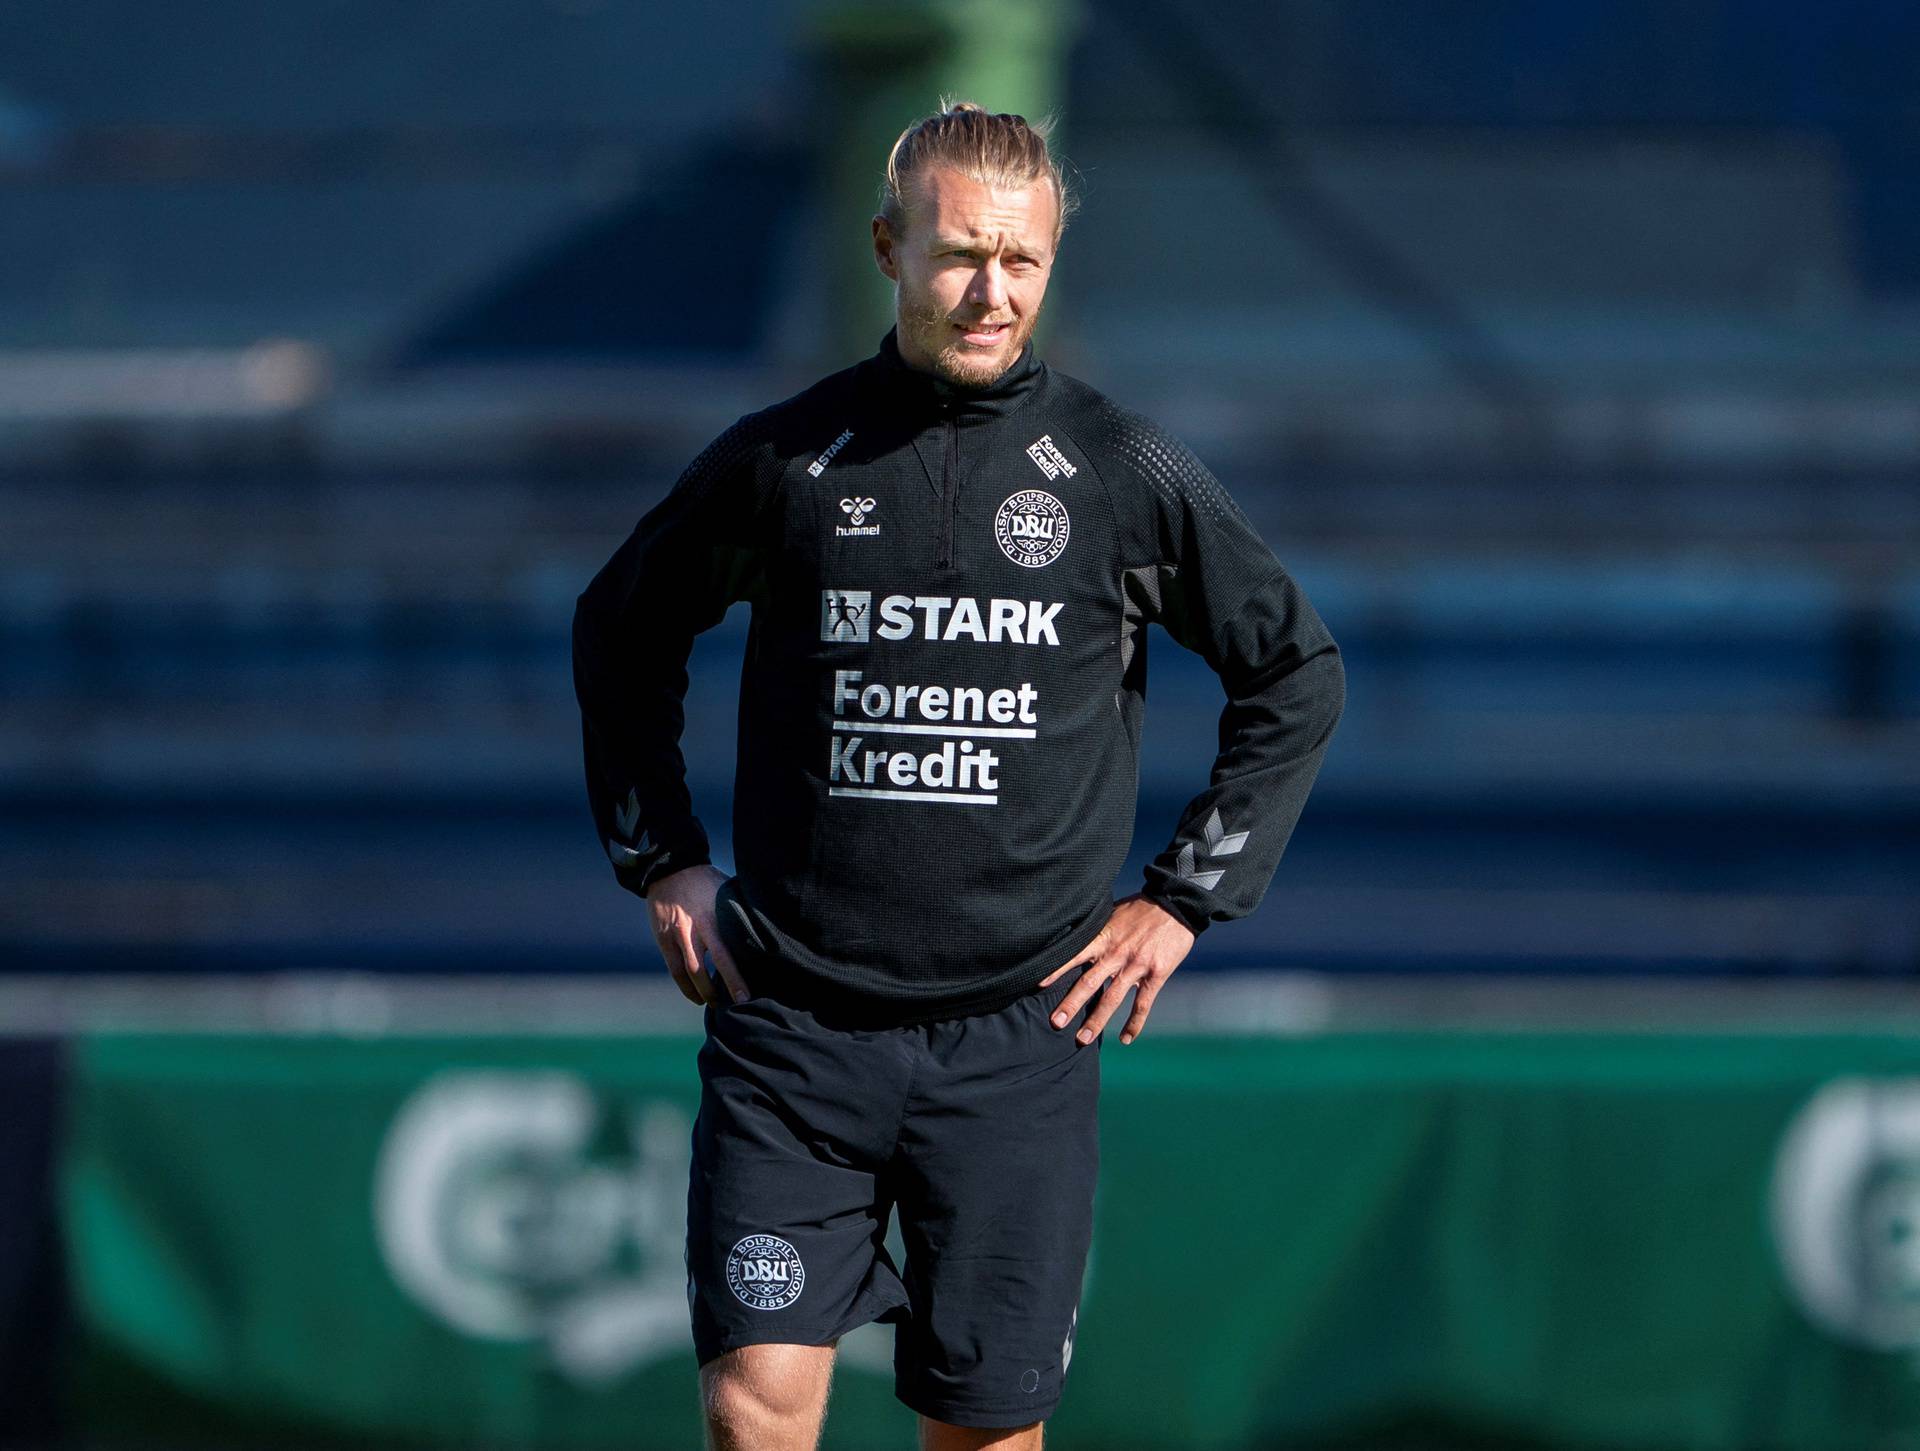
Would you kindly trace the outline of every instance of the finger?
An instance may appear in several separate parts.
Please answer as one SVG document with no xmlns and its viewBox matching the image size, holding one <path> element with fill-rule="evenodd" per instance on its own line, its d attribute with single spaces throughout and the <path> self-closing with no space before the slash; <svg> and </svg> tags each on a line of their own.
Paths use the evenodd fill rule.
<svg viewBox="0 0 1920 1451">
<path fill-rule="evenodd" d="M 1087 1016 L 1076 1036 L 1081 1044 L 1090 1044 L 1120 1007 L 1139 979 L 1139 972 L 1129 971 L 1116 974 Z"/>
<path fill-rule="evenodd" d="M 1120 1036 L 1120 1042 L 1125 1046 L 1137 1038 L 1144 1027 L 1151 1008 L 1164 979 L 1148 976 L 1140 984 L 1136 993 L 1133 1008 Z"/>
<path fill-rule="evenodd" d="M 1090 943 L 1074 955 L 1072 959 L 1053 970 L 1040 981 L 1040 987 L 1049 986 L 1072 968 L 1090 960 L 1097 960 L 1109 947 L 1109 929 L 1104 926 Z"/>
<path fill-rule="evenodd" d="M 698 1004 L 703 1001 L 687 976 L 680 947 L 670 927 L 663 928 L 656 924 L 654 930 L 656 946 L 677 988 L 691 1002 Z"/>
<path fill-rule="evenodd" d="M 691 915 L 683 915 L 675 921 L 675 931 L 689 978 L 704 1003 L 717 1002 L 717 991 L 704 965 L 695 939 Z"/>
<path fill-rule="evenodd" d="M 715 930 L 705 935 L 705 945 L 712 958 L 716 971 L 732 1001 L 737 1003 L 745 1000 L 749 995 L 744 979 L 730 953 Z"/>
<path fill-rule="evenodd" d="M 1064 1028 L 1080 1011 L 1094 994 L 1116 970 L 1115 966 L 1097 963 L 1081 975 L 1080 979 L 1070 990 L 1054 1013 L 1051 1021 L 1056 1028 Z"/>
</svg>

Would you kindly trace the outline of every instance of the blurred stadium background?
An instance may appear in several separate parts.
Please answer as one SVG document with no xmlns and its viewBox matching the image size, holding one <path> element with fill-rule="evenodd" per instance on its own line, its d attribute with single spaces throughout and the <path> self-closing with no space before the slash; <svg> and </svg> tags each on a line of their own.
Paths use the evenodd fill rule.
<svg viewBox="0 0 1920 1451">
<path fill-rule="evenodd" d="M 574 594 L 703 443 L 731 420 L 873 350 L 889 304 L 863 240 L 884 145 L 944 90 L 1033 116 L 1054 109 L 1085 195 L 1049 299 L 1044 355 L 1179 431 L 1231 489 L 1312 595 L 1348 656 L 1350 709 L 1273 891 L 1254 918 L 1205 935 L 1136 1048 L 1108 1047 L 1101 1216 L 1066 1403 L 1049 1436 L 1059 1447 L 1904 1451 L 1920 1436 L 1920 10 L 1888 0 L 1551 0 L 1547 3 L 756 0 L 715 8 L 572 0 L 13 2 L 0 15 L 0 1445 L 660 1448 L 698 1440 L 679 1248 L 697 1020 L 663 982 L 639 902 L 615 887 L 586 814 L 566 641 Z M 1219 689 L 1200 661 L 1158 645 L 1130 890 L 1211 758 Z M 696 650 L 686 744 L 695 796 L 726 865 L 740 610 Z M 846 1342 L 826 1445 L 908 1445 L 883 1338 Z"/>
</svg>

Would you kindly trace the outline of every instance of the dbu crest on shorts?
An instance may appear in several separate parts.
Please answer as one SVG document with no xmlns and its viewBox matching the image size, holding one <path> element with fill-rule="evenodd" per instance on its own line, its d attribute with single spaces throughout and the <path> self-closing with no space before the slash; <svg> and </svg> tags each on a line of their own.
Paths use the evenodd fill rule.
<svg viewBox="0 0 1920 1451">
<path fill-rule="evenodd" d="M 788 1242 L 774 1235 L 749 1235 L 734 1245 L 728 1256 L 726 1271 L 728 1285 L 742 1303 L 761 1311 L 782 1309 L 792 1304 L 800 1297 L 805 1285 L 805 1270 L 798 1254 Z"/>
</svg>

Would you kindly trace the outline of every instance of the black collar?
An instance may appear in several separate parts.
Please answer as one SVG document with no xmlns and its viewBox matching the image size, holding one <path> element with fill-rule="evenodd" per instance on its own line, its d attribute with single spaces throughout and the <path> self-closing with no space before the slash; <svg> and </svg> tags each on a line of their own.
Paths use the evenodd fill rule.
<svg viewBox="0 0 1920 1451">
<path fill-rule="evenodd" d="M 903 404 L 948 416 L 982 420 L 1010 415 L 1028 402 L 1043 380 L 1047 369 L 1036 355 L 1030 338 L 1016 359 L 996 379 L 982 387 L 962 387 L 906 364 L 897 348 L 897 328 L 888 330 L 871 362 L 888 388 L 894 392 Z"/>
</svg>

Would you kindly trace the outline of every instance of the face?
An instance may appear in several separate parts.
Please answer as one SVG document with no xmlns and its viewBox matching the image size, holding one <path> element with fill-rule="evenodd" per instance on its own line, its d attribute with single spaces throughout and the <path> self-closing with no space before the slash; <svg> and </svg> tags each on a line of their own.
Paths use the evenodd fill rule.
<svg viewBox="0 0 1920 1451">
<path fill-rule="evenodd" d="M 1043 179 L 1016 191 L 990 187 L 946 167 L 931 167 L 916 181 L 902 232 L 896 234 L 883 216 L 872 222 L 876 259 L 882 272 L 897 283 L 897 339 L 904 362 L 958 385 L 976 387 L 991 383 L 1021 354 L 1038 318 L 1054 258 L 1053 236 L 1058 204 L 1050 184 Z"/>
</svg>

